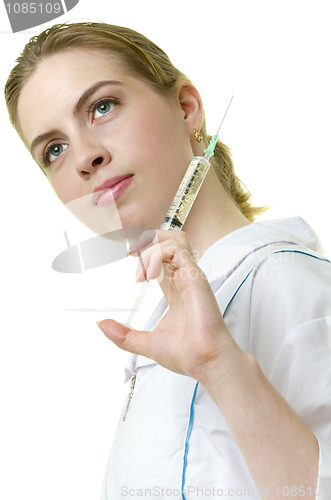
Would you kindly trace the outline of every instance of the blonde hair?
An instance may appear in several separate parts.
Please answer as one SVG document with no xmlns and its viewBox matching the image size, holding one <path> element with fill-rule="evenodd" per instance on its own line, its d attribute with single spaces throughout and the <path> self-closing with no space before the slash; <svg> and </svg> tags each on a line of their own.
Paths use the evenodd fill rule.
<svg viewBox="0 0 331 500">
<path fill-rule="evenodd" d="M 178 82 L 189 79 L 173 65 L 166 53 L 146 37 L 135 31 L 127 28 L 99 22 L 60 23 L 31 38 L 16 61 L 16 65 L 12 70 L 5 86 L 5 97 L 11 123 L 22 138 L 18 119 L 17 108 L 19 97 L 22 89 L 38 65 L 43 59 L 64 49 L 75 47 L 86 47 L 105 50 L 116 54 L 129 72 L 140 78 L 149 85 L 157 92 L 163 95 L 170 95 L 175 92 Z M 255 217 L 264 211 L 265 207 L 254 207 L 251 202 L 251 196 L 238 178 L 235 173 L 230 151 L 222 142 L 218 141 L 212 163 L 217 175 L 225 190 L 232 198 L 242 213 L 248 220 L 253 221 Z M 206 124 L 204 119 L 200 133 L 202 134 L 204 143 L 207 145 L 211 137 L 206 134 Z"/>
</svg>

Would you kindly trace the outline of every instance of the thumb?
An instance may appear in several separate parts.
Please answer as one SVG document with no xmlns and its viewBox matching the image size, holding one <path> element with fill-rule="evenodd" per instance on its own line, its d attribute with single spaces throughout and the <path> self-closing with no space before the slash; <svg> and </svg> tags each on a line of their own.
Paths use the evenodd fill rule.
<svg viewBox="0 0 331 500">
<path fill-rule="evenodd" d="M 111 319 L 106 319 L 101 321 L 97 321 L 98 326 L 105 335 L 108 338 L 116 345 L 120 348 L 124 350 L 132 353 L 141 355 L 148 356 L 147 351 L 148 332 L 130 329 L 129 325 L 122 324 L 115 321 Z"/>
</svg>

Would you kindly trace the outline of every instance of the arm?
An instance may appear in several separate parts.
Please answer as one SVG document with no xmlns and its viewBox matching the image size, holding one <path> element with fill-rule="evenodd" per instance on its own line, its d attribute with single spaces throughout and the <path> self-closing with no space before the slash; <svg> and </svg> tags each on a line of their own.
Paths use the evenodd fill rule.
<svg viewBox="0 0 331 500">
<path fill-rule="evenodd" d="M 270 498 L 283 498 L 282 492 L 289 497 L 288 491 L 284 486 L 295 492 L 300 492 L 301 498 L 313 498 L 317 482 L 319 457 L 319 448 L 315 435 L 286 402 L 265 377 L 255 358 L 241 351 L 235 354 L 234 350 L 227 356 L 229 361 L 221 360 L 203 374 L 201 382 L 222 411 L 241 450 L 258 490 L 269 488 Z"/>
<path fill-rule="evenodd" d="M 188 241 L 183 233 L 169 236 L 160 230 L 158 234 L 160 241 L 159 252 L 155 245 L 144 251 L 143 256 L 146 268 L 151 278 L 158 276 L 163 265 L 166 271 L 162 284 L 169 306 L 168 312 L 151 333 L 134 331 L 110 320 L 99 323 L 101 328 L 107 336 L 123 349 L 150 357 L 170 370 L 190 375 L 201 383 L 223 412 L 244 456 L 258 489 L 270 485 L 270 492 L 276 499 L 281 496 L 283 485 L 302 487 L 299 496 L 311 498 L 316 485 L 318 473 L 318 443 L 312 431 L 290 407 L 268 381 L 254 358 L 240 349 L 231 336 L 224 322 L 213 294 L 205 277 L 192 258 Z M 273 491 L 273 486 L 280 488 Z M 139 279 L 143 280 L 142 273 Z"/>
</svg>

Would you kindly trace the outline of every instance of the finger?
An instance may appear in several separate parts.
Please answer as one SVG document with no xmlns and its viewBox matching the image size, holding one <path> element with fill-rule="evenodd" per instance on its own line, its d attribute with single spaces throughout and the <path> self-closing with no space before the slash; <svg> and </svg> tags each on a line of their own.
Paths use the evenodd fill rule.
<svg viewBox="0 0 331 500">
<path fill-rule="evenodd" d="M 129 249 L 130 254 L 139 257 L 139 264 L 136 273 L 136 278 L 137 282 L 157 278 L 162 280 L 163 276 L 161 263 L 162 259 L 159 262 L 157 257 L 150 257 L 158 246 L 165 242 L 177 244 L 176 242 L 181 246 L 187 249 L 193 260 L 196 261 L 191 248 L 189 240 L 185 232 L 180 232 L 164 230 L 148 230 L 143 233 Z M 150 262 L 150 269 L 148 273 L 147 272 L 148 262 Z M 147 251 L 151 249 L 151 253 Z"/>
<path fill-rule="evenodd" d="M 147 280 L 148 281 L 149 277 L 148 279 L 146 268 L 140 252 L 138 252 L 139 262 L 139 272 L 137 275 L 137 281 L 142 281 L 140 276 L 142 271 L 142 274 L 143 280 Z"/>
<path fill-rule="evenodd" d="M 140 252 L 138 253 L 139 257 L 139 263 L 137 267 L 136 276 L 136 280 L 141 282 L 146 280 L 158 278 L 162 273 L 162 268 L 163 264 L 160 250 L 159 245 L 150 248 L 146 250 L 141 254 Z"/>
<path fill-rule="evenodd" d="M 204 274 L 197 264 L 187 248 L 183 247 L 181 243 L 175 239 L 169 239 L 156 246 L 153 246 L 144 251 L 142 255 L 147 276 L 152 279 L 159 278 L 162 272 L 165 271 L 161 278 L 174 279 L 177 290 L 180 291 L 184 288 L 192 285 L 194 281 L 201 278 L 206 279 Z M 137 274 L 138 281 L 144 281 L 145 278 L 142 267 L 138 267 Z"/>
<path fill-rule="evenodd" d="M 161 279 L 163 276 L 163 264 L 162 256 L 159 251 L 150 254 L 148 261 L 148 269 L 146 269 L 147 279 L 147 280 L 152 279 Z"/>
<path fill-rule="evenodd" d="M 154 230 L 148 230 L 143 232 L 141 236 L 130 246 L 129 250 L 129 254 L 132 255 L 137 255 L 142 252 L 145 248 L 147 248 L 152 244 L 158 243 L 157 242 L 156 231 Z"/>
<path fill-rule="evenodd" d="M 174 269 L 178 269 L 184 266 L 196 265 L 195 261 L 188 248 L 175 238 L 171 238 L 164 241 L 160 243 L 157 247 L 153 246 L 145 251 L 147 259 L 145 260 L 148 266 L 152 256 L 155 259 L 158 255 L 163 263 L 171 265 Z"/>
<path fill-rule="evenodd" d="M 124 350 L 132 353 L 141 355 L 148 356 L 148 350 L 147 346 L 148 340 L 148 332 L 133 330 L 128 326 L 122 324 L 110 319 L 106 319 L 98 322 L 97 323 L 100 329 L 105 335 L 108 338 L 116 345 L 120 348 Z"/>
<path fill-rule="evenodd" d="M 144 250 L 139 256 L 139 263 L 137 268 L 136 277 L 137 281 L 143 281 L 146 279 L 152 279 L 161 278 L 163 274 L 163 268 L 164 264 L 169 264 L 171 265 L 174 253 L 184 248 L 179 246 L 175 240 L 164 241 L 161 245 L 154 245 Z"/>
</svg>

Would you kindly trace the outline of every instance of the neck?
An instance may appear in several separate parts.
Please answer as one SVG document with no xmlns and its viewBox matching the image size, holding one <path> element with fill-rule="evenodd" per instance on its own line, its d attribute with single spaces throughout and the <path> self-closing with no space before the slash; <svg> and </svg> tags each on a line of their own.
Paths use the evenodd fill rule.
<svg viewBox="0 0 331 500">
<path fill-rule="evenodd" d="M 218 179 L 214 171 L 210 169 L 183 228 L 189 237 L 194 255 L 200 258 L 211 245 L 219 239 L 232 232 L 251 223 L 245 218 L 229 195 L 225 191 Z"/>
</svg>

